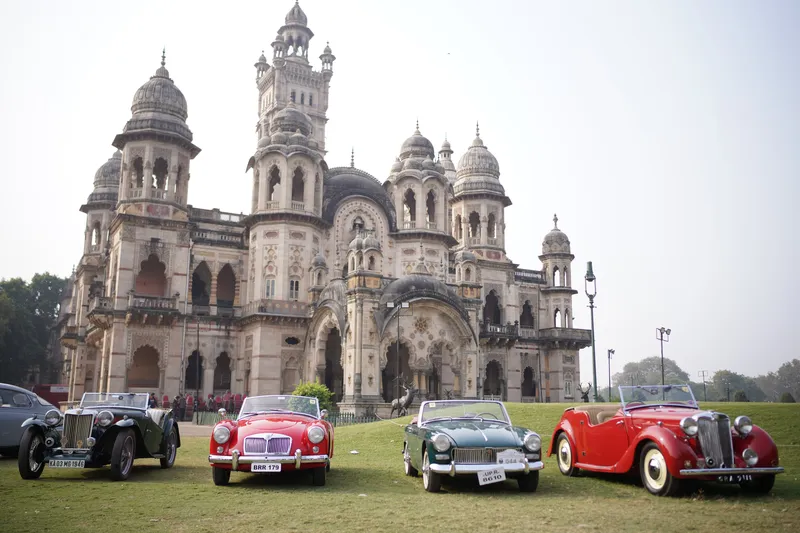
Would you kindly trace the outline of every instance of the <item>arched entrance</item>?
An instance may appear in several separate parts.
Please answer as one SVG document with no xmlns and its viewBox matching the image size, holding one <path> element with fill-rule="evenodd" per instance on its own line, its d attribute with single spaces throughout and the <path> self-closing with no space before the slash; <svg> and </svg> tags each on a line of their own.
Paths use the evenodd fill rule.
<svg viewBox="0 0 800 533">
<path fill-rule="evenodd" d="M 524 369 L 523 374 L 523 380 L 521 384 L 521 394 L 523 398 L 532 398 L 536 396 L 536 391 L 537 387 L 535 379 L 535 374 L 532 368 L 529 366 Z"/>
<path fill-rule="evenodd" d="M 220 271 L 217 277 L 217 306 L 220 308 L 232 308 L 234 304 L 234 300 L 236 279 L 232 267 L 227 263 Z"/>
<path fill-rule="evenodd" d="M 341 336 L 338 328 L 332 328 L 328 334 L 325 349 L 325 370 L 324 383 L 334 394 L 334 401 L 339 402 L 342 400 L 344 391 L 343 386 L 344 381 L 343 376 L 341 345 Z"/>
<path fill-rule="evenodd" d="M 484 396 L 503 397 L 502 369 L 499 362 L 492 360 L 486 366 L 486 372 L 483 385 Z"/>
<path fill-rule="evenodd" d="M 158 392 L 159 387 L 160 371 L 158 365 L 159 357 L 159 353 L 153 346 L 145 345 L 137 349 L 134 353 L 131 366 L 127 372 L 127 384 L 129 389 L 148 389 L 149 392 Z"/>
<path fill-rule="evenodd" d="M 200 308 L 208 306 L 210 301 L 211 279 L 211 273 L 205 261 L 202 261 L 195 269 L 192 275 L 192 285 L 191 289 L 192 297 L 192 304 L 195 312 L 202 311 L 206 312 L 208 311 Z"/>
<path fill-rule="evenodd" d="M 196 391 L 202 392 L 203 388 L 203 382 L 204 366 L 202 357 L 201 357 L 196 349 L 188 358 L 185 376 L 184 388 L 186 392 L 192 393 Z"/>
<path fill-rule="evenodd" d="M 214 394 L 221 394 L 231 389 L 231 362 L 230 358 L 226 352 L 222 352 L 216 359 L 216 365 L 214 369 Z"/>
<path fill-rule="evenodd" d="M 409 353 L 408 346 L 401 340 L 399 347 L 399 356 L 396 342 L 392 342 L 387 348 L 387 363 L 382 372 L 383 397 L 385 402 L 391 402 L 392 399 L 402 396 L 404 392 L 402 386 L 404 384 L 413 383 L 413 374 L 409 364 Z"/>
<path fill-rule="evenodd" d="M 498 295 L 492 289 L 486 297 L 483 311 L 484 323 L 489 324 L 497 325 L 501 324 L 501 314 Z"/>
<path fill-rule="evenodd" d="M 146 296 L 163 297 L 166 292 L 166 285 L 167 285 L 165 273 L 166 267 L 158 258 L 155 254 L 151 254 L 146 261 L 141 262 L 140 270 L 135 279 L 135 293 L 142 296 Z"/>
</svg>

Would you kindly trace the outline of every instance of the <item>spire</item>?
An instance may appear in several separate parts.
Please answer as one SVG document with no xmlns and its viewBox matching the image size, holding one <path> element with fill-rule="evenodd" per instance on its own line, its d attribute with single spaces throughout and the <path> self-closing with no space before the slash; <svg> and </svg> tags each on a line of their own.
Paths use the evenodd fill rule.
<svg viewBox="0 0 800 533">
<path fill-rule="evenodd" d="M 354 168 L 354 147 L 351 147 L 351 154 L 350 167 L 353 168 Z"/>
<path fill-rule="evenodd" d="M 162 53 L 160 66 L 153 77 L 158 77 L 169 78 L 169 73 L 165 66 L 165 47 L 162 48 Z"/>
<path fill-rule="evenodd" d="M 476 137 L 480 137 L 479 123 L 480 122 L 476 121 Z"/>
<path fill-rule="evenodd" d="M 165 45 L 162 49 L 161 64 L 162 67 L 165 67 Z"/>
<path fill-rule="evenodd" d="M 416 122 L 415 130 L 414 134 L 417 135 L 421 135 L 421 133 L 419 129 L 419 121 L 417 117 Z"/>
<path fill-rule="evenodd" d="M 557 214 L 554 214 L 553 220 L 554 224 L 554 229 L 558 229 L 557 225 L 558 219 Z"/>
<path fill-rule="evenodd" d="M 420 255 L 416 264 L 412 272 L 413 274 L 430 275 L 430 272 L 426 266 L 424 260 L 424 250 L 422 241 L 420 241 Z"/>
</svg>

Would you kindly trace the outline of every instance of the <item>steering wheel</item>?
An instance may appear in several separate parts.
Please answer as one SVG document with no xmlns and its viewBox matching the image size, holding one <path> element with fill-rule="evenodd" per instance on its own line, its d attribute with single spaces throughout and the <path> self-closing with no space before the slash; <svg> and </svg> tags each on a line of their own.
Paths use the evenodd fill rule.
<svg viewBox="0 0 800 533">
<path fill-rule="evenodd" d="M 483 413 L 479 413 L 475 416 L 478 418 L 481 418 L 483 414 L 484 415 L 488 415 L 492 417 L 497 420 L 499 420 L 497 416 L 491 413 L 485 412 L 481 412 Z"/>
</svg>

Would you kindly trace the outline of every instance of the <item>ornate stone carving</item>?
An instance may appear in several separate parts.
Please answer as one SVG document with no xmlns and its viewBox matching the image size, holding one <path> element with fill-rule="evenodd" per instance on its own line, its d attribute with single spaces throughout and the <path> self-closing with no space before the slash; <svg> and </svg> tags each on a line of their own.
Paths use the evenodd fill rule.
<svg viewBox="0 0 800 533">
<path fill-rule="evenodd" d="M 430 323 L 430 319 L 427 317 L 417 317 L 414 321 L 415 330 L 422 333 L 428 331 Z"/>
<path fill-rule="evenodd" d="M 126 361 L 126 368 L 130 369 L 132 365 L 135 352 L 140 348 L 144 346 L 150 346 L 157 350 L 159 354 L 159 368 L 163 361 L 165 365 L 168 358 L 169 348 L 169 330 L 152 328 L 140 329 L 129 328 L 127 336 Z"/>
</svg>

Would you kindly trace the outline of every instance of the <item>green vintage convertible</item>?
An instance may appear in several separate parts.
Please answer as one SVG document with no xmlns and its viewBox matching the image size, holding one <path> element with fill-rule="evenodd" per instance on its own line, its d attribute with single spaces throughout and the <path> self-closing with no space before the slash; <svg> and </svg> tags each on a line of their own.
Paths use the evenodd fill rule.
<svg viewBox="0 0 800 533">
<path fill-rule="evenodd" d="M 162 468 L 172 468 L 180 442 L 179 428 L 171 409 L 148 408 L 148 395 L 140 393 L 84 393 L 79 407 L 67 410 L 63 415 L 56 409 L 49 410 L 44 416 L 35 415 L 24 422 L 18 458 L 18 467 L 22 479 L 35 479 L 40 477 L 46 465 L 52 468 L 95 468 L 110 465 L 111 479 L 116 480 L 126 480 L 131 472 L 135 458 L 150 458 L 159 459 Z"/>
<path fill-rule="evenodd" d="M 443 476 L 476 475 L 480 485 L 502 482 L 508 478 L 517 479 L 520 491 L 534 493 L 538 486 L 539 472 L 544 466 L 541 457 L 541 439 L 539 435 L 525 428 L 513 426 L 502 403 L 497 401 L 473 400 L 447 400 L 443 401 L 426 401 L 421 404 L 418 415 L 405 428 L 403 452 L 406 475 L 416 477 L 421 470 L 424 488 L 431 493 L 440 491 Z"/>
</svg>

